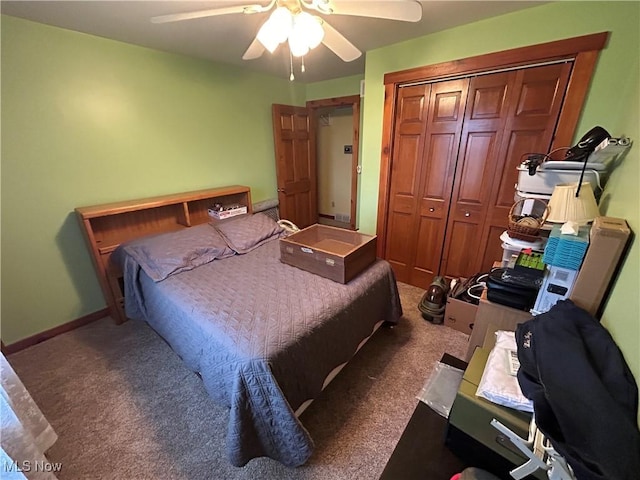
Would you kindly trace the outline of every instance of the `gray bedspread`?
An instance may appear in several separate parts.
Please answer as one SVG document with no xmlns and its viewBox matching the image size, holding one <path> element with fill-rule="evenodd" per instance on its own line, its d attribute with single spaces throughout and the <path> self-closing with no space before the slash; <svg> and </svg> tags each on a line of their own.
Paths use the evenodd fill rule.
<svg viewBox="0 0 640 480">
<path fill-rule="evenodd" d="M 199 373 L 210 396 L 217 402 L 230 408 L 227 442 L 228 458 L 233 465 L 242 466 L 254 457 L 267 456 L 289 466 L 301 466 L 312 454 L 313 440 L 294 412 L 304 401 L 318 397 L 327 374 L 353 356 L 362 340 L 371 335 L 375 324 L 381 320 L 397 322 L 402 313 L 394 275 L 387 262 L 379 260 L 345 286 L 280 262 L 278 240 L 274 239 L 248 253 L 215 260 L 155 283 L 131 256 L 124 256 L 125 307 L 128 317 L 146 320 L 170 345 L 192 371 Z"/>
</svg>

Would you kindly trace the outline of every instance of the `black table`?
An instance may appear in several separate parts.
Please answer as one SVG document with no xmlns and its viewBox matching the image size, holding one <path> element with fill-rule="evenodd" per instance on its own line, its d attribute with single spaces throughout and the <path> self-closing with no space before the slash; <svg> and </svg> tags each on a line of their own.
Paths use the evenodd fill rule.
<svg viewBox="0 0 640 480">
<path fill-rule="evenodd" d="M 380 478 L 380 480 L 418 480 L 449 480 L 455 474 L 460 472 L 468 466 L 445 445 L 445 438 L 447 426 L 447 420 L 434 411 L 423 402 L 419 401 Z M 440 362 L 465 370 L 467 364 L 461 360 L 445 353 Z"/>
</svg>

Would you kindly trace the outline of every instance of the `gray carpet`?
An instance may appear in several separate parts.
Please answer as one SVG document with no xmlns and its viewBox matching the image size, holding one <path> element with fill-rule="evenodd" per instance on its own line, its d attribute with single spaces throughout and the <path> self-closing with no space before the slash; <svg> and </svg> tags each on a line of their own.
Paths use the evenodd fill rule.
<svg viewBox="0 0 640 480">
<path fill-rule="evenodd" d="M 231 466 L 225 459 L 225 436 L 228 411 L 210 401 L 199 377 L 185 368 L 177 356 L 145 323 L 130 321 L 118 326 L 106 318 L 11 355 L 8 359 L 60 437 L 48 453 L 49 460 L 64 463 L 59 479 L 378 479 L 417 403 L 416 397 L 436 363 L 445 352 L 461 358 L 466 350 L 467 335 L 443 326 L 433 325 L 421 319 L 417 306 L 423 290 L 399 283 L 405 315 L 397 327 L 380 329 L 301 417 L 316 443 L 316 450 L 306 465 L 292 470 L 266 458 L 254 459 L 241 469 Z"/>
</svg>

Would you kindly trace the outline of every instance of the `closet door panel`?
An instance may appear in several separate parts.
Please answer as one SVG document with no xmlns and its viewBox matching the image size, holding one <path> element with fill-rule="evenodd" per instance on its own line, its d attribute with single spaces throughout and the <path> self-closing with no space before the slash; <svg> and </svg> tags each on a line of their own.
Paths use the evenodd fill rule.
<svg viewBox="0 0 640 480">
<path fill-rule="evenodd" d="M 414 265 L 411 278 L 413 284 L 427 289 L 434 276 L 438 274 L 441 259 L 457 159 L 468 90 L 469 79 L 441 82 L 433 84 L 425 132 L 425 146 L 422 161 L 423 166 L 420 187 L 419 227 L 417 233 Z"/>
<path fill-rule="evenodd" d="M 561 64 L 525 69 L 517 71 L 511 110 L 505 128 L 505 136 L 498 159 L 501 176 L 492 192 L 492 206 L 508 210 L 513 202 L 509 200 L 508 192 L 517 182 L 517 167 L 528 153 L 548 153 L 550 147 L 567 86 L 572 63 Z"/>
<path fill-rule="evenodd" d="M 468 277 L 478 272 L 482 261 L 481 253 L 485 248 L 482 236 L 483 228 L 489 206 L 497 165 L 496 159 L 502 142 L 502 134 L 509 110 L 508 100 L 514 81 L 514 73 L 508 72 L 472 78 L 470 82 L 468 103 L 469 107 L 465 115 L 462 133 L 461 145 L 452 194 L 451 205 L 440 269 L 440 274 L 449 277 Z"/>
<path fill-rule="evenodd" d="M 389 219 L 389 224 L 388 229 L 393 232 L 393 235 L 388 235 L 387 242 L 387 249 L 386 259 L 391 264 L 398 281 L 410 283 L 410 269 L 412 262 L 411 253 L 408 247 L 409 242 L 413 235 L 413 215 L 396 212 Z"/>
<path fill-rule="evenodd" d="M 467 120 L 471 121 L 488 120 L 494 120 L 502 118 L 505 112 L 507 96 L 508 92 L 507 85 L 509 74 L 505 73 L 503 74 L 495 74 L 480 78 L 476 78 L 472 80 L 472 107 L 467 116 Z"/>
<path fill-rule="evenodd" d="M 511 107 L 504 129 L 504 134 L 500 151 L 497 157 L 498 167 L 495 181 L 492 188 L 490 206 L 482 236 L 486 241 L 486 246 L 482 252 L 483 259 L 481 269 L 486 270 L 490 268 L 493 262 L 502 257 L 492 258 L 499 252 L 498 247 L 502 242 L 498 238 L 508 225 L 508 213 L 515 200 L 515 190 L 518 174 L 517 168 L 528 153 L 548 153 L 564 98 L 573 63 L 560 64 L 524 69 L 515 72 L 515 83 L 510 102 Z"/>
<path fill-rule="evenodd" d="M 455 132 L 445 133 L 434 134 L 430 136 L 428 150 L 425 158 L 426 162 L 424 173 L 425 178 L 422 190 L 422 199 L 428 199 L 438 202 L 444 202 L 449 200 L 451 192 L 451 184 L 446 181 L 452 176 L 453 170 L 452 165 L 455 165 L 455 156 L 457 152 L 458 144 L 458 139 Z"/>
<path fill-rule="evenodd" d="M 392 265 L 399 280 L 409 282 L 408 276 L 411 263 L 411 251 L 407 247 L 406 239 L 413 237 L 414 223 L 413 218 L 416 208 L 418 184 L 419 155 L 421 136 L 412 135 L 400 135 L 397 142 L 398 154 L 393 166 L 392 175 L 394 181 L 390 201 L 390 209 L 388 234 L 386 243 L 387 257 Z"/>
<path fill-rule="evenodd" d="M 439 134 L 431 136 L 429 150 L 425 156 L 428 160 L 424 166 L 424 177 L 419 212 L 419 227 L 417 232 L 415 258 L 410 283 L 426 289 L 432 281 L 433 276 L 437 275 L 442 251 L 442 245 L 446 223 L 451 189 L 451 182 L 447 183 L 452 166 L 448 160 L 454 159 L 457 151 L 457 139 L 455 134 Z M 441 159 L 447 159 L 447 161 L 438 161 Z"/>
<path fill-rule="evenodd" d="M 414 198 L 417 192 L 417 179 L 420 166 L 419 161 L 419 156 L 421 144 L 421 136 L 417 135 L 403 135 L 397 140 L 398 152 L 397 161 L 393 164 L 392 176 L 396 181 L 392 190 L 394 196 L 406 198 Z"/>
<path fill-rule="evenodd" d="M 521 163 L 518 159 L 514 167 L 510 161 L 506 169 L 501 167 L 498 173 L 497 183 L 497 196 L 493 197 L 492 207 L 499 207 L 500 215 L 504 213 L 505 207 L 509 211 L 514 202 L 515 192 L 515 188 L 518 178 L 517 166 Z M 540 138 L 545 131 L 538 129 L 520 130 L 511 131 L 509 137 L 505 138 L 506 158 L 511 159 L 519 158 L 524 155 L 523 161 L 526 157 L 526 153 L 535 152 L 538 146 Z"/>
<path fill-rule="evenodd" d="M 515 111 L 513 117 L 518 120 L 538 122 L 541 118 L 546 123 L 548 117 L 559 111 L 557 100 L 561 101 L 564 96 L 564 89 L 559 87 L 563 76 L 568 77 L 570 64 L 555 65 L 518 71 L 518 82 L 521 86 L 518 98 L 515 103 Z M 562 75 L 565 70 L 567 75 Z"/>
<path fill-rule="evenodd" d="M 449 250 L 448 254 L 447 269 L 444 273 L 447 278 L 468 277 L 477 272 L 476 267 L 478 263 L 478 240 L 482 229 L 482 225 L 472 220 L 466 221 L 461 219 L 451 223 L 447 232 L 451 239 L 448 243 Z"/>
<path fill-rule="evenodd" d="M 477 131 L 475 132 L 467 132 L 465 147 L 463 151 L 462 164 L 459 175 L 459 187 L 456 191 L 454 201 L 456 205 L 482 205 L 488 200 L 495 170 L 494 157 L 498 147 L 499 131 Z"/>
<path fill-rule="evenodd" d="M 419 185 L 422 168 L 422 153 L 424 146 L 424 134 L 430 89 L 428 85 L 401 88 L 399 91 L 392 161 L 390 195 L 385 257 L 390 262 L 399 281 L 409 282 L 415 249 L 415 241 L 417 226 L 416 217 L 419 200 Z"/>
<path fill-rule="evenodd" d="M 427 289 L 433 278 L 438 272 L 440 258 L 442 250 L 442 220 L 439 218 L 431 218 L 427 216 L 421 216 L 418 234 L 419 242 L 416 250 L 414 266 L 411 272 L 410 284 Z"/>
</svg>

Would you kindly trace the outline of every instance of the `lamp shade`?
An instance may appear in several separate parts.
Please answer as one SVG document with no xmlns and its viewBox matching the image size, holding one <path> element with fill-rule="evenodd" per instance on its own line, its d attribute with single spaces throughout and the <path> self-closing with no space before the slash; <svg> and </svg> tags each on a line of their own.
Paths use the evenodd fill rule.
<svg viewBox="0 0 640 480">
<path fill-rule="evenodd" d="M 575 196 L 578 189 L 578 182 L 574 183 L 560 184 L 556 185 L 548 204 L 549 214 L 546 221 L 553 223 L 564 223 L 571 221 L 578 223 L 587 223 L 591 221 L 596 217 L 600 215 L 597 203 L 591 186 L 588 182 L 582 183 L 578 197 Z"/>
</svg>

